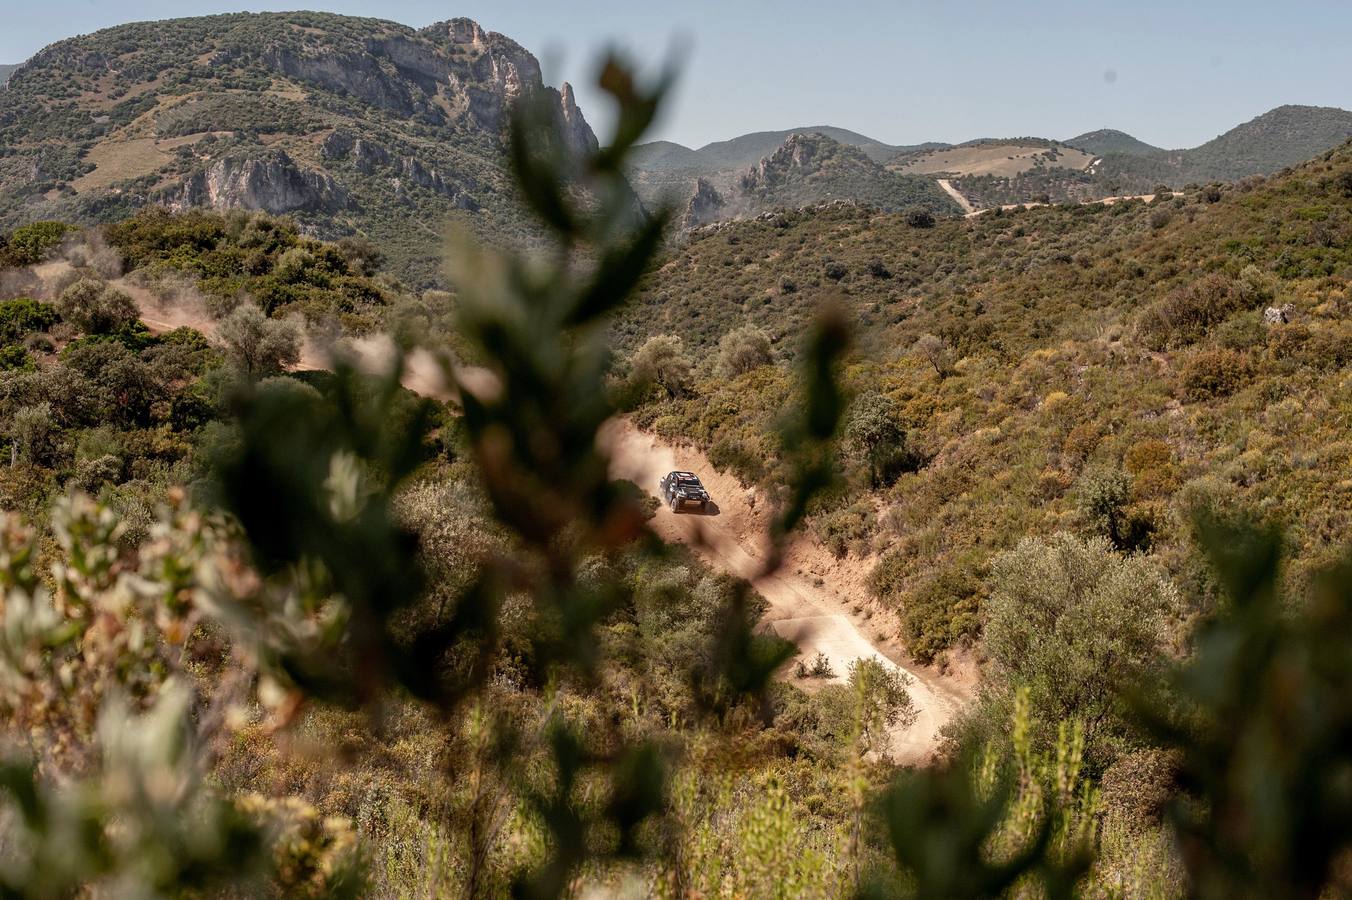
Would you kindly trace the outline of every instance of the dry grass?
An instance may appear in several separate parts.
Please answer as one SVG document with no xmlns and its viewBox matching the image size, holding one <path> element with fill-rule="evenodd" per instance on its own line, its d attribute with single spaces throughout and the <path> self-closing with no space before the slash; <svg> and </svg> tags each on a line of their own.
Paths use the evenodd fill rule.
<svg viewBox="0 0 1352 900">
<path fill-rule="evenodd" d="M 1003 177 L 1013 177 L 1040 166 L 1081 171 L 1086 170 L 1095 157 L 1080 150 L 1064 147 L 1053 150 L 1036 146 L 1006 144 L 1002 145 L 966 146 L 927 152 L 907 157 L 891 168 L 903 174 L 950 174 L 960 176 L 993 175 Z M 1050 158 L 1055 151 L 1058 158 Z"/>
</svg>

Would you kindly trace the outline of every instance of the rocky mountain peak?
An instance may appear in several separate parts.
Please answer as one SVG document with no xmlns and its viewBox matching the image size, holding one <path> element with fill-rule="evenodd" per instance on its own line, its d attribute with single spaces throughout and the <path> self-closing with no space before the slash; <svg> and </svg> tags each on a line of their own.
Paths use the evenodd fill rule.
<svg viewBox="0 0 1352 900">
<path fill-rule="evenodd" d="M 577 104 L 573 88 L 568 82 L 563 82 L 558 91 L 558 104 L 565 138 L 572 149 L 576 152 L 593 152 L 599 146 L 598 141 Z"/>
<path fill-rule="evenodd" d="M 694 192 L 688 202 L 682 220 L 682 228 L 689 229 L 717 220 L 728 203 L 710 181 L 701 177 L 696 180 Z"/>
</svg>

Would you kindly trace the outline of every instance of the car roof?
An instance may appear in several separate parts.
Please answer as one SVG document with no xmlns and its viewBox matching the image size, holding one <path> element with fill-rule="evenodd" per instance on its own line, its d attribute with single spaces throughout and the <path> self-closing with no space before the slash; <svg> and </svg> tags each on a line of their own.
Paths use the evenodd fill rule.
<svg viewBox="0 0 1352 900">
<path fill-rule="evenodd" d="M 668 474 L 668 478 L 674 477 L 679 478 L 687 478 L 697 480 L 699 479 L 694 473 L 685 471 L 673 471 Z"/>
</svg>

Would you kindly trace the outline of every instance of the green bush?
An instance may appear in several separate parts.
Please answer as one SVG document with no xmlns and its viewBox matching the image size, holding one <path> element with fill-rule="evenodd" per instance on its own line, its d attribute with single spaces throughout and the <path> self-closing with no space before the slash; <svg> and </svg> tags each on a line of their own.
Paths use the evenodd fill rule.
<svg viewBox="0 0 1352 900">
<path fill-rule="evenodd" d="M 72 230 L 72 226 L 57 221 L 39 221 L 18 228 L 6 235 L 0 236 L 0 268 L 36 265 L 46 260 L 53 249 L 59 246 L 67 233 Z"/>
<path fill-rule="evenodd" d="M 47 331 L 61 319 L 53 305 L 40 302 L 27 297 L 19 297 L 12 299 L 0 301 L 0 343 L 8 344 L 21 340 L 31 333 Z"/>
<path fill-rule="evenodd" d="M 1015 549 L 997 557 L 992 563 L 990 596 L 987 602 L 986 649 L 1011 686 L 1029 689 L 1034 711 L 1042 723 L 1039 741 L 1045 747 L 1053 742 L 1055 724 L 1070 716 L 1082 716 L 1087 728 L 1088 756 L 1100 771 L 1134 740 L 1117 695 L 1117 685 L 1146 677 L 1162 660 L 1162 623 L 1180 604 L 1175 590 L 1165 574 L 1143 556 L 1119 557 L 1106 540 L 1058 534 L 1048 538 L 1025 538 Z"/>
<path fill-rule="evenodd" d="M 1252 367 L 1246 355 L 1232 350 L 1218 349 L 1198 352 L 1188 357 L 1181 374 L 1182 395 L 1185 400 L 1191 402 L 1200 402 L 1228 396 L 1242 388 L 1252 378 Z"/>
<path fill-rule="evenodd" d="M 876 526 L 876 511 L 871 500 L 857 501 L 848 507 L 818 516 L 812 521 L 812 529 L 818 540 L 838 558 L 842 558 L 852 551 L 863 556 L 869 551 L 868 541 Z"/>
</svg>

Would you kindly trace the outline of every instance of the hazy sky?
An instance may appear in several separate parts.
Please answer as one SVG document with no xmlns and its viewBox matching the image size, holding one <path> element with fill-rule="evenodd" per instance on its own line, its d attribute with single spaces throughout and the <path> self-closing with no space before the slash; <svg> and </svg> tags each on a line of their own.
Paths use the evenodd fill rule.
<svg viewBox="0 0 1352 900">
<path fill-rule="evenodd" d="M 555 0 L 547 3 L 522 0 L 324 0 L 320 9 L 390 19 L 418 26 L 464 14 L 517 40 L 541 58 L 549 81 L 573 80 L 584 111 L 595 126 L 607 120 L 590 80 L 597 51 L 613 42 L 653 69 L 675 48 L 680 48 L 684 75 L 658 135 L 693 146 L 751 131 L 824 124 L 850 128 L 891 143 L 1028 135 L 1064 138 L 1099 127 L 1121 128 L 1151 143 L 1168 147 L 1191 147 L 1280 103 L 1352 107 L 1352 3 L 1347 0 L 948 0 L 776 0 Z M 0 0 L 0 62 L 19 62 L 50 42 L 123 22 L 229 11 L 294 9 L 298 2 L 181 0 Z"/>
</svg>

